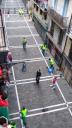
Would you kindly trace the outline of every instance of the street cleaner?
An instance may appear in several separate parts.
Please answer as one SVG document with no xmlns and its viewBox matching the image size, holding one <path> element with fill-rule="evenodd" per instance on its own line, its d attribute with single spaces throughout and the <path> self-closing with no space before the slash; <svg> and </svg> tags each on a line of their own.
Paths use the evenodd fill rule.
<svg viewBox="0 0 72 128">
<path fill-rule="evenodd" d="M 22 41 L 23 49 L 26 50 L 26 47 L 27 41 L 25 37 L 23 37 Z"/>
<path fill-rule="evenodd" d="M 51 58 L 49 58 L 49 66 L 52 70 L 52 74 L 54 71 L 54 66 L 55 62 L 53 57 Z"/>
<path fill-rule="evenodd" d="M 21 112 L 21 116 L 23 123 L 23 124 L 26 128 L 27 125 L 26 118 L 28 110 L 24 107 L 22 108 L 20 114 Z"/>
<path fill-rule="evenodd" d="M 23 9 L 20 8 L 18 11 L 19 15 L 22 16 L 23 16 L 24 12 Z"/>
<path fill-rule="evenodd" d="M 40 47 L 41 50 L 43 55 L 45 56 L 45 54 L 46 48 L 44 44 L 41 44 Z"/>
</svg>

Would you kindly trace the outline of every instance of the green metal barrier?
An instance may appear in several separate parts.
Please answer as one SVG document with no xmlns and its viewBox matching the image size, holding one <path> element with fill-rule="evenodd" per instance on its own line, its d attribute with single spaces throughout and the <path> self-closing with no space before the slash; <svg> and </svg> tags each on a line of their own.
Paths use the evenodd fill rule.
<svg viewBox="0 0 72 128">
<path fill-rule="evenodd" d="M 8 107 L 0 107 L 0 117 L 3 116 L 8 119 L 9 119 L 9 112 Z"/>
</svg>

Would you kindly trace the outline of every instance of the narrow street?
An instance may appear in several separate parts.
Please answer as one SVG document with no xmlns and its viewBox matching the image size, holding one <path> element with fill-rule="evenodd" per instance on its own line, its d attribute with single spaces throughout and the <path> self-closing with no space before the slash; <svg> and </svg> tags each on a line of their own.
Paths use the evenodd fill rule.
<svg viewBox="0 0 72 128">
<path fill-rule="evenodd" d="M 13 62 L 26 62 L 26 66 L 27 70 L 26 72 L 22 72 L 22 63 L 17 64 L 12 67 L 11 71 L 12 73 L 10 77 L 10 85 L 8 86 L 9 90 L 9 98 L 8 96 L 9 102 L 9 106 L 10 120 L 15 121 L 17 125 L 17 128 L 22 128 L 23 126 L 22 121 L 20 117 L 20 111 L 23 106 L 25 106 L 28 110 L 27 120 L 27 124 L 28 128 L 71 128 L 72 126 L 72 89 L 68 84 L 64 78 L 60 78 L 57 82 L 55 91 L 52 89 L 50 85 L 52 84 L 53 74 L 51 75 L 49 74 L 47 69 L 48 65 L 48 61 L 51 56 L 48 49 L 46 56 L 44 57 L 41 51 L 40 46 L 43 42 L 36 29 L 32 20 L 33 19 L 28 17 L 27 11 L 21 0 L 3 0 L 2 5 L 4 11 L 3 12 L 3 16 L 6 33 L 7 39 L 6 37 L 7 43 L 7 45 L 9 49 L 12 53 L 13 58 Z M 35 81 L 36 71 L 39 69 L 41 69 L 42 76 L 41 77 L 39 86 L 36 85 Z M 23 50 L 22 43 L 22 38 L 26 36 L 27 42 L 27 46 L 26 51 Z M 24 10 L 24 15 L 22 16 L 19 15 L 18 10 L 21 8 L 25 9 Z M 59 76 L 61 72 L 57 71 L 54 74 L 54 76 Z M 58 68 L 56 64 L 55 65 L 55 69 L 57 69 Z M 10 14 L 7 14 L 8 10 Z"/>
</svg>

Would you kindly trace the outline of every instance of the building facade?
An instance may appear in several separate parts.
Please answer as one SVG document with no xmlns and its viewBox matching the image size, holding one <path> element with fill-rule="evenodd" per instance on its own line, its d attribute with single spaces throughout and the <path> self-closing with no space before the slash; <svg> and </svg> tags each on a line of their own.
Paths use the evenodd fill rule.
<svg viewBox="0 0 72 128">
<path fill-rule="evenodd" d="M 66 39 L 64 51 L 62 65 L 63 68 L 64 66 L 64 75 L 69 84 L 72 85 L 72 14 L 71 17 L 70 22 L 68 30 L 66 34 Z"/>
<path fill-rule="evenodd" d="M 66 16 L 67 12 L 65 11 L 68 11 L 63 8 L 67 7 L 65 5 L 67 0 L 66 1 L 64 0 L 48 0 L 49 11 L 48 16 L 50 20 L 49 23 L 49 29 L 48 31 L 50 32 L 47 32 L 47 36 L 49 41 L 48 42 L 49 47 L 51 54 L 52 52 L 57 64 L 60 66 L 62 61 L 63 52 L 66 38 L 66 32 L 68 27 L 69 21 L 67 14 Z M 68 6 L 68 3 L 67 4 Z"/>
<path fill-rule="evenodd" d="M 63 61 L 65 57 L 66 50 L 67 44 L 70 44 L 67 42 L 70 42 L 68 38 L 69 38 L 68 34 L 66 33 L 68 33 L 68 29 L 70 22 L 72 11 L 71 7 L 72 3 L 72 0 L 48 0 L 48 9 L 42 9 L 41 5 L 40 7 L 40 2 L 37 0 L 34 1 L 33 19 L 35 25 L 37 29 L 37 30 L 44 41 L 45 42 L 46 42 L 51 53 L 54 57 L 56 61 L 56 63 L 60 66 L 62 66 L 64 70 L 64 74 L 67 74 L 65 73 L 69 71 L 65 70 L 65 61 Z M 65 77 L 70 84 L 69 80 L 70 82 L 71 80 L 67 79 L 67 76 L 65 75 Z"/>
<path fill-rule="evenodd" d="M 7 62 L 6 61 L 6 57 L 8 52 L 8 49 L 6 45 L 6 39 L 5 41 L 6 37 L 4 27 L 2 15 L 1 10 L 0 11 L 0 64 L 3 63 Z"/>
<path fill-rule="evenodd" d="M 0 11 L 0 64 L 3 63 L 7 62 L 6 61 L 6 57 L 8 52 L 8 49 L 6 45 L 6 40 L 5 39 L 6 37 L 4 27 L 2 15 L 1 10 Z"/>
</svg>

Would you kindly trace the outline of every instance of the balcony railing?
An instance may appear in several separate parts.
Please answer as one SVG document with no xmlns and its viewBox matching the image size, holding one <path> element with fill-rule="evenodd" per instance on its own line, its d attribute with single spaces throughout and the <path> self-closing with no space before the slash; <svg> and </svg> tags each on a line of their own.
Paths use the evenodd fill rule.
<svg viewBox="0 0 72 128">
<path fill-rule="evenodd" d="M 68 30 L 67 34 L 72 40 L 72 18 L 71 18 Z"/>
<path fill-rule="evenodd" d="M 72 32 L 69 32 L 67 33 L 68 37 L 72 39 Z"/>
<path fill-rule="evenodd" d="M 44 12 L 48 12 L 46 8 L 45 10 L 42 6 L 41 8 L 41 5 L 39 1 L 37 2 L 38 1 L 34 1 L 34 7 L 38 7 L 40 9 Z"/>
<path fill-rule="evenodd" d="M 55 22 L 59 24 L 58 25 L 63 29 L 66 29 L 68 26 L 68 17 L 64 17 L 62 16 L 53 9 L 51 8 L 48 9 L 48 13 L 52 18 L 52 20 L 53 18 Z"/>
</svg>

